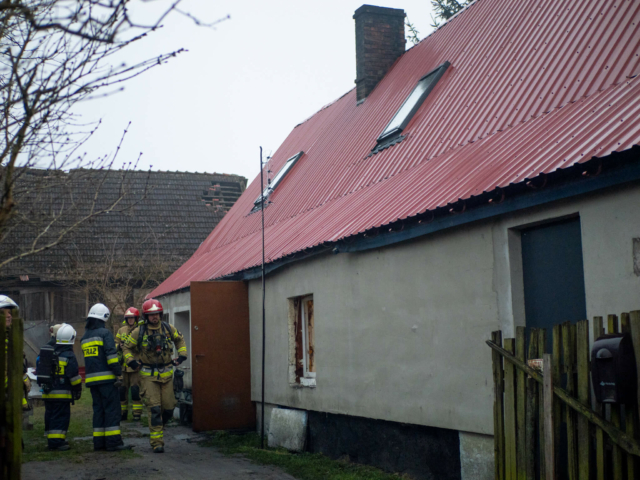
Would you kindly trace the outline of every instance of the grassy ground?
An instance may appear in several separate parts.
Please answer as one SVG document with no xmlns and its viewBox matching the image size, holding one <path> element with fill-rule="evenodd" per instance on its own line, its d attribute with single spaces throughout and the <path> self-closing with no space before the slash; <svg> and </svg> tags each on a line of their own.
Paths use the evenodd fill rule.
<svg viewBox="0 0 640 480">
<path fill-rule="evenodd" d="M 47 440 L 44 436 L 44 407 L 38 407 L 34 409 L 33 418 L 34 428 L 23 432 L 25 449 L 23 455 L 23 463 L 34 461 L 46 461 L 63 459 L 74 462 L 80 463 L 84 462 L 83 454 L 93 452 L 93 444 L 92 439 L 86 440 L 75 440 L 81 437 L 92 437 L 93 430 L 92 421 L 92 404 L 91 395 L 88 389 L 84 389 L 81 399 L 71 406 L 71 420 L 67 436 L 71 449 L 63 452 L 49 451 L 47 447 Z M 124 458 L 131 458 L 140 456 L 131 450 L 117 452 Z"/>
<path fill-rule="evenodd" d="M 226 455 L 239 454 L 256 463 L 276 466 L 300 480 L 393 480 L 406 479 L 410 477 L 388 474 L 376 468 L 351 463 L 347 461 L 334 461 L 323 455 L 307 453 L 293 454 L 283 449 L 260 449 L 260 437 L 255 433 L 240 435 L 234 435 L 226 433 L 217 433 L 199 445 L 206 447 L 214 447 Z M 71 421 L 67 435 L 71 450 L 63 452 L 52 452 L 47 449 L 47 441 L 44 435 L 44 407 L 37 407 L 34 412 L 34 429 L 24 431 L 25 448 L 22 462 L 61 460 L 81 464 L 93 455 L 92 430 L 92 409 L 90 392 L 85 388 L 81 399 L 71 406 Z M 123 459 L 142 457 L 130 449 L 110 455 L 117 455 Z M 142 425 L 146 424 L 146 415 L 143 415 Z M 77 440 L 85 436 L 87 440 Z"/>
<path fill-rule="evenodd" d="M 260 436 L 256 433 L 240 435 L 233 435 L 226 433 L 218 432 L 208 440 L 200 443 L 201 446 L 218 448 L 221 452 L 227 455 L 240 454 L 257 463 L 278 466 L 286 472 L 300 480 L 389 480 L 408 479 L 409 477 L 396 474 L 389 474 L 375 468 L 351 463 L 347 461 L 333 460 L 321 454 L 303 453 L 295 454 L 283 449 L 260 449 Z"/>
</svg>

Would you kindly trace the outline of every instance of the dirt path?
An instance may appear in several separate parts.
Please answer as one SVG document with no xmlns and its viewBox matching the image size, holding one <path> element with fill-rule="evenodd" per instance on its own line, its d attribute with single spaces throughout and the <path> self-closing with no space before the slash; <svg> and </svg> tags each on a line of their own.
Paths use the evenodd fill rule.
<svg viewBox="0 0 640 480">
<path fill-rule="evenodd" d="M 168 426 L 165 431 L 165 454 L 154 454 L 149 447 L 148 429 L 123 422 L 123 432 L 127 438 L 125 442 L 135 446 L 134 451 L 143 458 L 125 458 L 105 452 L 87 454 L 65 461 L 30 462 L 23 465 L 23 480 L 59 480 L 66 479 L 89 480 L 170 479 L 174 480 L 207 479 L 295 480 L 293 477 L 274 467 L 256 465 L 243 458 L 235 457 L 227 457 L 217 452 L 214 448 L 200 447 L 196 443 L 201 437 L 186 427 L 178 426 Z"/>
</svg>

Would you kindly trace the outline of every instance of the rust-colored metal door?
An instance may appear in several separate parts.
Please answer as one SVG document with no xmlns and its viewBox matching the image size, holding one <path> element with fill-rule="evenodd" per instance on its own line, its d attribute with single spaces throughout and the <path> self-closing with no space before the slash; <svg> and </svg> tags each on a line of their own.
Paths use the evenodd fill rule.
<svg viewBox="0 0 640 480">
<path fill-rule="evenodd" d="M 251 383 L 248 287 L 242 282 L 220 282 L 192 282 L 190 286 L 193 377 L 193 429 L 197 432 L 201 431 L 250 428 L 256 426 L 255 407 L 251 400 Z"/>
</svg>

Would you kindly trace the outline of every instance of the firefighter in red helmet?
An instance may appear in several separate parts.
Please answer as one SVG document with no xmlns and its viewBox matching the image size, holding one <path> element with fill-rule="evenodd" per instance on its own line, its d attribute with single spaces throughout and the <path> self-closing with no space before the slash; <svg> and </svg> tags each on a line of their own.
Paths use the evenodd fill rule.
<svg viewBox="0 0 640 480">
<path fill-rule="evenodd" d="M 134 369 L 128 366 L 124 361 L 124 356 L 122 347 L 127 338 L 138 325 L 140 317 L 140 311 L 133 307 L 129 307 L 124 314 L 123 325 L 118 331 L 115 339 L 122 366 L 122 384 L 119 388 L 121 411 L 121 421 L 127 420 L 128 414 L 128 407 L 129 391 L 131 391 L 132 409 L 132 413 L 134 421 L 140 420 L 142 412 L 142 405 L 140 397 L 139 374 L 138 369 Z M 134 359 L 138 360 L 137 355 Z"/>
<path fill-rule="evenodd" d="M 125 363 L 132 369 L 140 368 L 140 392 L 143 403 L 148 409 L 150 440 L 154 453 L 164 453 L 163 429 L 165 425 L 172 416 L 176 403 L 173 387 L 173 367 L 179 365 L 187 359 L 187 348 L 183 336 L 174 326 L 162 321 L 163 307 L 159 300 L 151 299 L 144 302 L 142 311 L 145 323 L 134 329 L 126 339 L 123 347 Z M 177 349 L 178 358 L 173 360 L 173 346 Z M 135 359 L 139 354 L 139 360 Z"/>
</svg>

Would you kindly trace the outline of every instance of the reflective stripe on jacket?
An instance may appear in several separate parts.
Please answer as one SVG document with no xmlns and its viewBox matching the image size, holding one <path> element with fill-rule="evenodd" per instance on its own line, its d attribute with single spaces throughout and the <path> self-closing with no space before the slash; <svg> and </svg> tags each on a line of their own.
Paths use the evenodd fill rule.
<svg viewBox="0 0 640 480">
<path fill-rule="evenodd" d="M 48 393 L 43 392 L 42 397 L 45 400 L 65 400 L 72 401 L 72 394 L 71 390 L 53 390 Z"/>
<path fill-rule="evenodd" d="M 101 384 L 115 382 L 116 378 L 121 375 L 121 367 L 118 361 L 116 348 L 114 338 L 111 332 L 105 328 L 99 328 L 95 329 L 87 329 L 81 341 L 85 362 L 85 384 L 90 387 Z"/>
<path fill-rule="evenodd" d="M 166 366 L 157 368 L 153 367 L 143 366 L 140 370 L 140 375 L 144 377 L 145 376 L 152 376 L 162 378 L 171 377 L 173 373 L 173 369 L 172 366 Z"/>
</svg>

